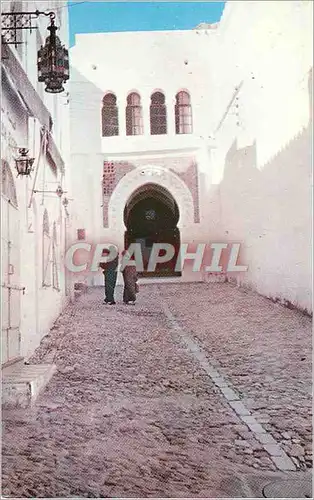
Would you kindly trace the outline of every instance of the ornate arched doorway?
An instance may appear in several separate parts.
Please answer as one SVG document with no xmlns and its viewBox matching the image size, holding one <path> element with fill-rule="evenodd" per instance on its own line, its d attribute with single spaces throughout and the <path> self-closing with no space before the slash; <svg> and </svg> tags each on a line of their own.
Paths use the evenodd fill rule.
<svg viewBox="0 0 314 500">
<path fill-rule="evenodd" d="M 167 189 L 157 184 L 151 183 L 147 183 L 136 189 L 128 200 L 124 209 L 125 239 L 124 244 L 127 249 L 131 243 L 138 243 L 141 245 L 144 265 L 144 272 L 141 276 L 180 276 L 182 273 L 174 271 L 180 246 L 180 232 L 177 226 L 179 219 L 179 210 L 176 201 Z M 156 269 L 153 273 L 147 271 L 147 267 L 152 247 L 154 243 L 163 243 L 172 244 L 175 250 L 174 257 L 168 262 L 157 264 Z"/>
</svg>

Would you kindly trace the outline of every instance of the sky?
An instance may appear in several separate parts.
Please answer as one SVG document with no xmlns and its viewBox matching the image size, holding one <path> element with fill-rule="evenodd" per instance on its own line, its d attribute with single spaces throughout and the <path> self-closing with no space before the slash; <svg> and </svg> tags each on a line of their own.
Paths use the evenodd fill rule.
<svg viewBox="0 0 314 500">
<path fill-rule="evenodd" d="M 192 29 L 202 22 L 214 23 L 219 21 L 224 7 L 225 2 L 197 2 L 199 1 L 189 2 L 184 1 L 178 2 L 170 2 L 166 1 L 162 2 L 110 2 L 92 1 L 81 2 L 69 1 L 69 8 L 70 38 L 70 46 L 74 46 L 76 33 L 86 33 L 130 31 L 180 30 Z"/>
</svg>

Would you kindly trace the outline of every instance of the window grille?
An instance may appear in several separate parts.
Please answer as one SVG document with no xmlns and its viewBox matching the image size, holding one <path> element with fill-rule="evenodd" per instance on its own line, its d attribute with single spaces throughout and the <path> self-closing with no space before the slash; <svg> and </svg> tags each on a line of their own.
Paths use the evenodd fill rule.
<svg viewBox="0 0 314 500">
<path fill-rule="evenodd" d="M 86 234 L 85 229 L 78 229 L 77 232 L 77 239 L 80 240 L 85 240 L 86 238 Z"/>
<path fill-rule="evenodd" d="M 132 93 L 127 97 L 126 116 L 126 135 L 142 135 L 143 133 L 142 111 L 141 100 L 140 95 L 136 93 Z"/>
<path fill-rule="evenodd" d="M 184 91 L 180 91 L 176 96 L 175 114 L 176 134 L 188 134 L 192 133 L 192 110 L 190 102 L 190 97 L 188 93 Z"/>
<path fill-rule="evenodd" d="M 150 125 L 151 135 L 160 135 L 167 134 L 167 112 L 165 102 L 165 97 L 163 93 L 159 92 L 155 92 L 151 97 L 150 114 Z"/>
<path fill-rule="evenodd" d="M 116 96 L 110 93 L 106 95 L 103 99 L 102 112 L 102 134 L 104 137 L 115 136 L 119 136 L 118 112 L 118 108 L 116 104 Z"/>
</svg>

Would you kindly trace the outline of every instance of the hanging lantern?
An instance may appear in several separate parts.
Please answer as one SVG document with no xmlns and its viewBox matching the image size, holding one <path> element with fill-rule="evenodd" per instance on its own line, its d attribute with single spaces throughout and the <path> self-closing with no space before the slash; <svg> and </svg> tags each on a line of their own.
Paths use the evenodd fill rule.
<svg viewBox="0 0 314 500">
<path fill-rule="evenodd" d="M 29 150 L 25 148 L 19 148 L 19 152 L 20 156 L 19 157 L 15 159 L 16 167 L 19 177 L 19 175 L 26 176 L 30 175 L 34 161 L 34 158 L 29 158 L 28 155 Z"/>
<path fill-rule="evenodd" d="M 57 28 L 54 23 L 54 13 L 51 16 L 51 23 L 48 29 L 50 34 L 46 39 L 45 45 L 39 49 L 37 65 L 38 69 L 38 82 L 44 82 L 46 86 L 45 91 L 49 93 L 59 93 L 64 91 L 63 83 L 69 79 L 69 58 L 68 51 L 61 44 L 60 40 L 56 35 Z"/>
</svg>

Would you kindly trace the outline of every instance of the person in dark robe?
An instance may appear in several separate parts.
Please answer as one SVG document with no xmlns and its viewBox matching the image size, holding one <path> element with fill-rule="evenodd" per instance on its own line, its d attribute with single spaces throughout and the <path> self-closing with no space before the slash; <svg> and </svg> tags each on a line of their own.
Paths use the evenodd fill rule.
<svg viewBox="0 0 314 500">
<path fill-rule="evenodd" d="M 136 264 L 135 260 L 131 259 L 127 263 L 122 271 L 123 278 L 124 282 L 123 301 L 125 305 L 131 304 L 135 306 L 136 299 L 136 295 L 138 291 L 138 283 L 137 285 L 138 277 L 136 268 Z M 126 251 L 122 251 L 122 255 L 125 259 L 129 256 Z"/>
<path fill-rule="evenodd" d="M 114 297 L 114 292 L 117 280 L 118 255 L 118 253 L 115 258 L 107 262 L 100 263 L 100 267 L 103 271 L 104 277 L 105 292 L 104 301 L 105 304 L 114 305 L 116 304 Z M 110 249 L 104 249 L 102 253 L 102 257 L 108 257 L 111 252 L 116 254 L 116 250 L 114 247 L 110 247 Z"/>
</svg>

